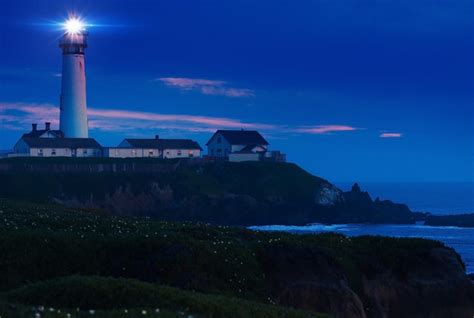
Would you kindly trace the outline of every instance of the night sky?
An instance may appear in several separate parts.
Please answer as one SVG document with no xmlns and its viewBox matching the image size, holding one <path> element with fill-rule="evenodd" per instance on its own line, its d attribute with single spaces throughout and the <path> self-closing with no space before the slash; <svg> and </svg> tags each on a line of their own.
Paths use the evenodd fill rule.
<svg viewBox="0 0 474 318">
<path fill-rule="evenodd" d="M 51 121 L 58 128 L 61 61 L 61 52 L 57 43 L 62 31 L 55 23 L 63 21 L 74 10 L 91 24 L 86 60 L 90 135 L 106 146 L 115 146 L 125 137 L 151 137 L 157 134 L 164 138 L 193 138 L 203 145 L 217 128 L 258 129 L 268 140 L 273 148 L 287 153 L 289 160 L 318 175 L 338 182 L 367 181 L 410 182 L 453 181 L 474 181 L 474 2 L 470 0 L 384 0 L 374 1 L 358 0 L 278 1 L 274 0 L 206 1 L 12 1 L 0 0 L 0 149 L 10 149 L 22 133 L 30 129 L 31 122 Z"/>
</svg>

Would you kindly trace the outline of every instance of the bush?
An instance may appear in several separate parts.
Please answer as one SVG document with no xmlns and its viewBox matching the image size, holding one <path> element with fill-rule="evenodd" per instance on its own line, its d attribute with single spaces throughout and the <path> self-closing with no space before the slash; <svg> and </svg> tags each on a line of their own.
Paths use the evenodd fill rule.
<svg viewBox="0 0 474 318">
<path fill-rule="evenodd" d="M 210 317 L 308 317 L 315 316 L 307 312 L 287 308 L 283 308 L 239 299 L 205 294 L 188 291 L 127 279 L 119 279 L 99 277 L 90 277 L 72 276 L 29 285 L 7 293 L 7 301 L 33 305 L 45 305 L 57 308 L 73 308 L 102 310 L 144 308 L 163 308 L 174 311 L 181 311 L 200 314 Z"/>
</svg>

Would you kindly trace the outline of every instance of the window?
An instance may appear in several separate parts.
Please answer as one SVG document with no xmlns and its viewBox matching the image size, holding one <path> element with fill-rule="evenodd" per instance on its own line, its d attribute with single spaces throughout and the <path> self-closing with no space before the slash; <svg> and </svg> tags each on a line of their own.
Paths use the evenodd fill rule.
<svg viewBox="0 0 474 318">
<path fill-rule="evenodd" d="M 191 157 L 194 157 L 194 153 L 193 150 L 189 150 L 188 154 L 190 158 Z"/>
<path fill-rule="evenodd" d="M 135 156 L 136 156 L 137 152 L 136 149 L 133 149 L 132 151 L 132 155 Z"/>
<path fill-rule="evenodd" d="M 56 149 L 52 149 L 51 151 L 51 155 L 54 156 L 56 155 Z"/>
<path fill-rule="evenodd" d="M 154 153 L 153 150 L 150 150 L 148 151 L 149 157 L 152 157 Z"/>
<path fill-rule="evenodd" d="M 43 156 L 43 149 L 38 149 L 38 156 Z"/>
<path fill-rule="evenodd" d="M 182 151 L 180 150 L 178 150 L 177 153 L 178 156 L 181 156 L 182 155 Z"/>
<path fill-rule="evenodd" d="M 83 155 L 87 155 L 88 153 L 87 149 L 84 149 L 83 151 Z"/>
</svg>

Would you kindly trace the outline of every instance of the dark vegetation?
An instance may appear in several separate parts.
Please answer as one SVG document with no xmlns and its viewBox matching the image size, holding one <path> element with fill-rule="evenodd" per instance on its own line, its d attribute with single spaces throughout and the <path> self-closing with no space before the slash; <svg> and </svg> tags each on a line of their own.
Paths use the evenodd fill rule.
<svg viewBox="0 0 474 318">
<path fill-rule="evenodd" d="M 103 210 L 114 215 L 148 216 L 171 221 L 194 221 L 225 225 L 298 224 L 316 223 L 414 223 L 415 217 L 406 206 L 388 201 L 372 200 L 368 194 L 356 188 L 352 191 L 344 193 L 325 180 L 310 174 L 294 164 L 253 162 L 244 163 L 206 162 L 198 160 L 119 159 L 103 158 L 12 158 L 0 161 L 0 197 L 43 202 L 59 202 L 68 206 Z"/>
<path fill-rule="evenodd" d="M 395 308 L 401 312 L 384 312 L 394 317 L 420 311 L 445 310 L 450 313 L 465 313 L 474 301 L 473 291 L 458 255 L 439 242 L 420 239 L 401 239 L 365 236 L 356 238 L 349 238 L 336 234 L 307 235 L 255 232 L 244 229 L 185 222 L 173 223 L 141 218 L 112 217 L 85 210 L 73 209 L 53 204 L 28 203 L 9 199 L 0 199 L 0 312 L 2 317 L 30 317 L 43 306 L 55 308 L 54 312 L 47 311 L 46 317 L 64 317 L 66 312 L 78 317 L 87 316 L 90 309 L 94 309 L 97 317 L 135 317 L 124 313 L 125 308 L 138 317 L 143 309 L 151 316 L 158 307 L 162 317 L 198 316 L 213 317 L 308 317 L 320 312 L 330 313 L 337 317 L 378 317 L 385 311 Z M 384 307 L 379 298 L 386 291 L 390 295 L 406 294 L 416 302 L 417 306 Z M 442 295 L 444 303 L 430 303 L 437 294 Z M 433 293 L 423 293 L 424 284 L 418 282 L 427 282 Z M 370 291 L 371 284 L 378 286 L 375 294 Z M 411 283 L 416 285 L 411 296 Z M 405 301 L 400 295 L 397 303 Z"/>
<path fill-rule="evenodd" d="M 430 215 L 426 218 L 425 223 L 426 225 L 439 226 L 447 226 L 470 227 L 474 227 L 474 214 L 463 214 L 459 215 L 444 215 L 442 216 Z"/>
</svg>

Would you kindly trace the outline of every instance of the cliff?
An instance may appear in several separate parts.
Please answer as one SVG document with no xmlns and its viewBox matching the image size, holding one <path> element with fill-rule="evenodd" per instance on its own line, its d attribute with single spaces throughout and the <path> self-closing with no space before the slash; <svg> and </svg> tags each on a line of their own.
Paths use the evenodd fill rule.
<svg viewBox="0 0 474 318">
<path fill-rule="evenodd" d="M 438 216 L 434 215 L 430 215 L 426 216 L 425 221 L 425 225 L 440 226 L 447 226 L 470 227 L 474 227 L 474 214 L 447 215 Z"/>
<path fill-rule="evenodd" d="M 405 206 L 386 201 L 372 200 L 369 195 L 357 187 L 345 193 L 326 180 L 312 175 L 294 164 L 253 162 L 245 163 L 207 163 L 200 160 L 175 160 L 169 161 L 149 159 L 137 160 L 74 159 L 60 158 L 14 158 L 18 160 L 0 161 L 0 197 L 56 202 L 70 206 L 104 210 L 114 215 L 150 216 L 165 220 L 185 221 L 199 221 L 227 225 L 300 224 L 319 222 L 336 223 L 374 222 L 381 223 L 411 223 L 415 220 L 409 209 Z"/>
<path fill-rule="evenodd" d="M 0 200 L 0 249 L 2 253 L 0 264 L 0 315 L 16 317 L 31 317 L 31 306 L 53 307 L 63 315 L 72 308 L 95 309 L 98 317 L 124 317 L 124 308 L 138 315 L 143 310 L 154 311 L 158 306 L 168 318 L 186 315 L 221 317 L 311 317 L 323 312 L 335 317 L 471 317 L 474 310 L 474 286 L 465 274 L 464 266 L 456 252 L 439 242 L 420 239 L 401 239 L 366 236 L 351 238 L 335 234 L 307 235 L 255 232 L 243 229 L 192 223 L 169 223 L 140 218 L 109 217 L 55 205 Z M 78 313 L 88 315 L 87 311 Z"/>
</svg>

